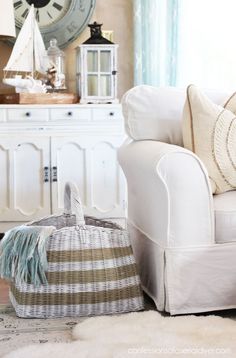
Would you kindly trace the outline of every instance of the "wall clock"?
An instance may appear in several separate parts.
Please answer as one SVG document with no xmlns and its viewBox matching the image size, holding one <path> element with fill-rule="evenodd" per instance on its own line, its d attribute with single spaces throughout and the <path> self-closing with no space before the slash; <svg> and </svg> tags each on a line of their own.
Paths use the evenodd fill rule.
<svg viewBox="0 0 236 358">
<path fill-rule="evenodd" d="M 56 38 L 60 48 L 66 47 L 70 43 L 74 41 L 82 31 L 88 23 L 95 7 L 95 0 L 14 0 L 14 5 L 16 28 L 16 32 L 18 33 L 29 11 L 31 4 L 34 4 L 35 10 L 35 15 L 39 25 L 41 33 L 44 39 L 45 46 L 48 47 L 50 39 Z"/>
</svg>

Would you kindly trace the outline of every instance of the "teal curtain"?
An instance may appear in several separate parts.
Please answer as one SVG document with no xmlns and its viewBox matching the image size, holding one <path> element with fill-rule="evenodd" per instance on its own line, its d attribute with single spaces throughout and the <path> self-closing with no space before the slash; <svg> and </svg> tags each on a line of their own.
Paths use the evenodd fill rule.
<svg viewBox="0 0 236 358">
<path fill-rule="evenodd" d="M 134 79 L 135 85 L 143 84 L 147 84 L 155 86 L 164 86 L 169 85 L 174 86 L 176 82 L 177 54 L 178 30 L 178 0 L 133 0 L 134 16 Z"/>
</svg>

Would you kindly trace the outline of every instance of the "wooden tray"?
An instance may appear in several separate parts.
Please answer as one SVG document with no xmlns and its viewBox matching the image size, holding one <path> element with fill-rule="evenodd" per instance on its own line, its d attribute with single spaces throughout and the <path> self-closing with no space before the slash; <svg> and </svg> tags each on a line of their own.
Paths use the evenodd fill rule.
<svg viewBox="0 0 236 358">
<path fill-rule="evenodd" d="M 11 93 L 7 94 L 0 94 L 0 104 L 70 104 L 77 103 L 78 99 L 76 95 L 72 93 Z"/>
</svg>

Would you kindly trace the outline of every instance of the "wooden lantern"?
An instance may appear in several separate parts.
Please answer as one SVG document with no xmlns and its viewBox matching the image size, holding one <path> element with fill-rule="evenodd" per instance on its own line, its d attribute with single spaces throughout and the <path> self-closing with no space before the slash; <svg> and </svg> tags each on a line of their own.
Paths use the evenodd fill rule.
<svg viewBox="0 0 236 358">
<path fill-rule="evenodd" d="M 89 26 L 91 31 L 91 37 L 81 45 L 77 47 L 77 61 L 78 91 L 80 98 L 80 103 L 118 103 L 117 94 L 117 50 L 118 46 L 102 36 L 101 27 L 103 25 L 95 23 Z"/>
</svg>

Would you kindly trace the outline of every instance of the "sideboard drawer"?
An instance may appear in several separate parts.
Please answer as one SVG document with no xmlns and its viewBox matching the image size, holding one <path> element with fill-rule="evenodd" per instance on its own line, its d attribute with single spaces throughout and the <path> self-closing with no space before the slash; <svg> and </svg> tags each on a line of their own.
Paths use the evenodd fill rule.
<svg viewBox="0 0 236 358">
<path fill-rule="evenodd" d="M 122 117 L 121 110 L 117 108 L 95 108 L 97 109 L 93 109 L 93 115 L 92 117 L 93 121 L 117 121 L 122 119 Z"/>
<path fill-rule="evenodd" d="M 0 122 L 5 122 L 6 120 L 6 110 L 4 109 L 0 109 Z"/>
<path fill-rule="evenodd" d="M 48 121 L 49 119 L 49 114 L 48 109 L 40 108 L 16 108 L 12 109 L 8 109 L 8 120 L 13 122 L 24 121 Z"/>
<path fill-rule="evenodd" d="M 62 108 L 55 108 L 51 109 L 51 119 L 52 121 L 63 120 L 67 121 L 70 120 L 74 120 L 89 121 L 91 117 L 91 111 L 88 107 L 88 109 L 84 108 L 69 108 L 66 107 Z"/>
</svg>

